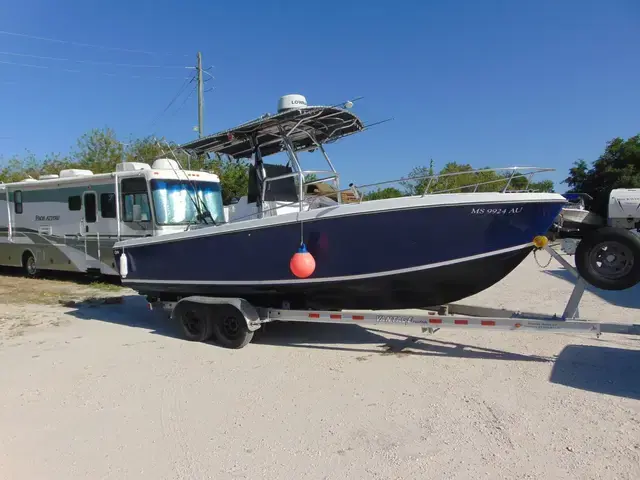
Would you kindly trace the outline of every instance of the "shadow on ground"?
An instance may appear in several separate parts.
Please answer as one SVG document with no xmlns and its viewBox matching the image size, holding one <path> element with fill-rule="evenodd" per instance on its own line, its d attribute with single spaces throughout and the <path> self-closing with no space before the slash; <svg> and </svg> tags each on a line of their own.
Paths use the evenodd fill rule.
<svg viewBox="0 0 640 480">
<path fill-rule="evenodd" d="M 355 325 L 323 324 L 312 324 L 301 322 L 276 322 L 267 325 L 265 330 L 254 343 L 277 346 L 329 350 L 341 350 L 354 352 L 425 356 L 432 357 L 443 357 L 538 362 L 551 362 L 552 358 L 533 355 L 525 355 L 499 350 L 434 339 L 430 336 L 418 335 L 411 335 Z M 375 344 L 375 348 L 362 348 L 367 344 Z M 353 348 L 344 345 L 355 344 L 360 347 Z"/>
<path fill-rule="evenodd" d="M 95 320 L 123 326 L 150 330 L 150 333 L 175 338 L 182 338 L 178 325 L 168 320 L 162 311 L 150 311 L 145 298 L 137 295 L 126 295 L 118 298 L 118 303 L 83 302 L 79 303 L 71 302 L 64 305 L 72 309 L 65 314 L 83 320 Z"/>
<path fill-rule="evenodd" d="M 632 350 L 602 346 L 568 345 L 557 358 L 550 376 L 551 382 L 569 387 L 587 391 L 640 400 L 640 350 Z"/>
<path fill-rule="evenodd" d="M 344 325 L 297 322 L 274 322 L 266 325 L 256 332 L 252 344 L 262 345 L 389 355 L 410 355 L 535 362 L 551 362 L 552 358 L 530 355 L 525 355 L 452 342 L 446 342 L 424 336 L 414 336 L 351 324 Z M 101 321 L 124 326 L 149 330 L 150 333 L 183 340 L 179 324 L 169 320 L 163 311 L 150 311 L 144 298 L 140 296 L 123 296 L 120 304 L 83 304 L 69 305 L 73 309 L 66 314 L 79 319 Z"/>
<path fill-rule="evenodd" d="M 607 302 L 613 305 L 622 307 L 640 309 L 640 284 L 635 285 L 637 286 L 621 291 L 611 291 L 599 289 L 590 285 L 587 285 L 587 290 Z M 560 270 L 544 270 L 545 273 L 552 276 L 566 281 L 574 285 L 576 284 L 576 279 L 568 270 L 562 269 Z"/>
</svg>

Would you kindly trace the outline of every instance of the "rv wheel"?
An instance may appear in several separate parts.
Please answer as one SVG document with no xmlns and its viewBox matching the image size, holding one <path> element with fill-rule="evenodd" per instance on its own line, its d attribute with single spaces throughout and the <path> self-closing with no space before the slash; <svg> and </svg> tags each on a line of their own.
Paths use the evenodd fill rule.
<svg viewBox="0 0 640 480">
<path fill-rule="evenodd" d="M 247 324 L 245 319 L 238 309 L 230 305 L 224 305 L 213 310 L 214 314 L 213 327 L 214 334 L 219 344 L 226 348 L 237 349 L 244 347 L 252 340 L 254 333 L 248 329 Z"/>
<path fill-rule="evenodd" d="M 23 255 L 22 262 L 23 268 L 27 276 L 32 278 L 36 276 L 38 272 L 35 258 L 31 252 L 27 251 Z"/>
<path fill-rule="evenodd" d="M 204 342 L 210 339 L 213 333 L 212 327 L 212 323 L 206 314 L 206 309 L 201 306 L 187 303 L 180 309 L 179 318 L 183 333 L 186 339 L 191 341 Z"/>
<path fill-rule="evenodd" d="M 606 290 L 622 290 L 632 287 L 640 282 L 640 238 L 629 231 L 624 229 L 605 227 L 585 236 L 578 244 L 575 254 L 576 267 L 581 276 L 589 283 L 598 288 Z"/>
</svg>

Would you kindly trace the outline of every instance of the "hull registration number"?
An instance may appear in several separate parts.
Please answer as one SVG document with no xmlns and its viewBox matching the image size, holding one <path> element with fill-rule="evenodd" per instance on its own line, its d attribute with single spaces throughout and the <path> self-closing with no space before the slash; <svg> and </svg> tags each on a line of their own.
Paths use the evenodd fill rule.
<svg viewBox="0 0 640 480">
<path fill-rule="evenodd" d="M 509 208 L 471 208 L 471 215 L 511 215 L 518 214 L 522 212 L 524 207 L 513 207 Z"/>
</svg>

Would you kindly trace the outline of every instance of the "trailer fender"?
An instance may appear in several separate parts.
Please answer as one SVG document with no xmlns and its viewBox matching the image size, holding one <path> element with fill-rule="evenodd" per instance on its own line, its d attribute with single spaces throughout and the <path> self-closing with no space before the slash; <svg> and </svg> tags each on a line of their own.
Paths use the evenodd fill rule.
<svg viewBox="0 0 640 480">
<path fill-rule="evenodd" d="M 170 315 L 171 320 L 176 320 L 181 308 L 188 303 L 194 303 L 202 305 L 230 305 L 236 308 L 242 315 L 246 322 L 249 331 L 255 331 L 259 329 L 261 325 L 260 321 L 260 317 L 256 308 L 247 301 L 243 299 L 239 298 L 209 297 L 205 296 L 190 296 L 181 299 L 174 305 Z"/>
</svg>

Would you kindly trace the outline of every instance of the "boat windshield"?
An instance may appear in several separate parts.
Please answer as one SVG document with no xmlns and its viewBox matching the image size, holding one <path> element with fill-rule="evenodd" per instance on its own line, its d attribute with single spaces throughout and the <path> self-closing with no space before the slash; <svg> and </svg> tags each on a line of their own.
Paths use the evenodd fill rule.
<svg viewBox="0 0 640 480">
<path fill-rule="evenodd" d="M 151 179 L 151 188 L 157 225 L 168 225 L 202 223 L 199 213 L 206 214 L 206 223 L 212 223 L 211 218 L 217 223 L 224 223 L 224 215 L 220 184 L 216 182 L 200 181 L 187 182 L 175 179 L 165 180 Z M 195 207 L 197 202 L 200 211 Z"/>
</svg>

